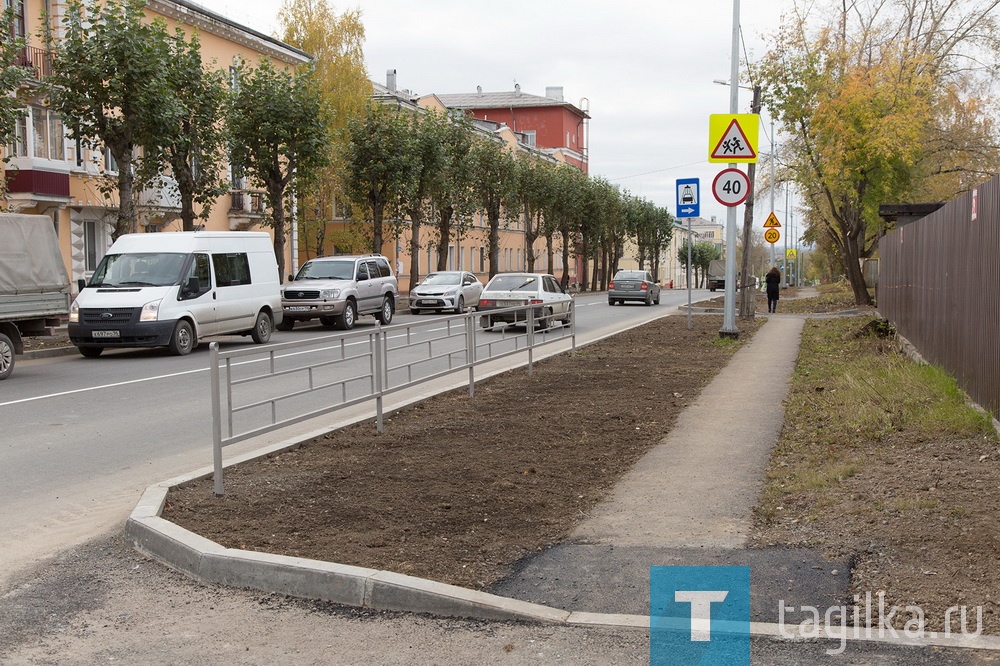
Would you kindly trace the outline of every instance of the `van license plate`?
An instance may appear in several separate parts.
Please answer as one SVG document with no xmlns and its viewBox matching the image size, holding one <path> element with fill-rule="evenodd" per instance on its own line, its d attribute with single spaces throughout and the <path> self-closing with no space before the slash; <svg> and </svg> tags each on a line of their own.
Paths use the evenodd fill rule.
<svg viewBox="0 0 1000 666">
<path fill-rule="evenodd" d="M 311 308 L 308 306 L 290 306 L 285 308 L 285 310 L 293 312 L 300 312 L 307 311 Z"/>
<path fill-rule="evenodd" d="M 120 330 L 96 330 L 92 332 L 92 338 L 120 338 Z"/>
</svg>

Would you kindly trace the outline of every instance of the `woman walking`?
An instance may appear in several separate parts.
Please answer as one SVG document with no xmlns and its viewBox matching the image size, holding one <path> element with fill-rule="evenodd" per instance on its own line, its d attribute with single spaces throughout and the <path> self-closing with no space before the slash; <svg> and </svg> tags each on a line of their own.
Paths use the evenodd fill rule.
<svg viewBox="0 0 1000 666">
<path fill-rule="evenodd" d="M 779 299 L 779 292 L 781 277 L 780 271 L 777 267 L 773 267 L 765 276 L 766 289 L 766 293 L 768 304 L 768 313 L 776 313 L 777 304 Z"/>
</svg>

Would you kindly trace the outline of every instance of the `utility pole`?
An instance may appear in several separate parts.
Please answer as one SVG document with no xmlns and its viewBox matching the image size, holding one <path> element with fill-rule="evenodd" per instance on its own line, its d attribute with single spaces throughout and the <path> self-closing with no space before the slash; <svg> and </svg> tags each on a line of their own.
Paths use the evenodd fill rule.
<svg viewBox="0 0 1000 666">
<path fill-rule="evenodd" d="M 752 246 L 755 188 L 755 163 L 749 163 L 747 170 L 747 174 L 750 185 L 745 211 L 743 229 L 743 248 L 741 265 L 740 318 L 746 320 L 754 319 L 755 303 L 754 282 L 751 278 L 750 271 L 750 261 Z M 760 114 L 761 96 L 761 89 L 760 85 L 754 85 L 751 112 L 754 116 Z"/>
<path fill-rule="evenodd" d="M 736 214 L 736 206 L 729 206 L 727 213 L 726 238 L 726 255 L 725 266 L 726 270 L 724 308 L 724 323 L 719 333 L 720 337 L 738 338 L 739 330 L 736 325 L 735 308 L 736 284 L 736 267 L 735 256 L 737 241 Z M 730 88 L 730 113 L 734 115 L 738 113 L 739 41 L 740 15 L 740 7 L 739 0 L 733 0 L 733 19 Z M 729 168 L 737 168 L 736 163 L 729 163 Z"/>
<path fill-rule="evenodd" d="M 775 146 L 774 123 L 773 118 L 771 120 L 771 162 L 770 167 L 771 175 L 770 198 L 770 208 L 771 214 L 774 214 L 775 192 L 776 183 L 775 182 Z M 769 243 L 770 247 L 770 262 L 771 266 L 775 266 L 774 259 L 774 243 Z M 787 228 L 784 235 L 787 235 Z M 769 114 L 772 112 L 769 109 Z"/>
</svg>

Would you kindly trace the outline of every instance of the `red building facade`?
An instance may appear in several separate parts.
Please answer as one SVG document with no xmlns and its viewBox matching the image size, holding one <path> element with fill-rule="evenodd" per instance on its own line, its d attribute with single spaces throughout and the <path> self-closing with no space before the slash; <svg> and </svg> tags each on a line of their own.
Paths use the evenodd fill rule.
<svg viewBox="0 0 1000 666">
<path fill-rule="evenodd" d="M 459 109 L 480 120 L 506 125 L 521 137 L 521 142 L 543 151 L 560 151 L 565 161 L 579 169 L 584 173 L 588 173 L 588 122 L 590 118 L 587 111 L 563 100 L 562 87 L 547 87 L 545 97 L 522 93 L 518 84 L 512 92 L 485 93 L 479 90 L 475 93 L 461 94 L 437 94 L 438 98 L 445 107 Z"/>
</svg>

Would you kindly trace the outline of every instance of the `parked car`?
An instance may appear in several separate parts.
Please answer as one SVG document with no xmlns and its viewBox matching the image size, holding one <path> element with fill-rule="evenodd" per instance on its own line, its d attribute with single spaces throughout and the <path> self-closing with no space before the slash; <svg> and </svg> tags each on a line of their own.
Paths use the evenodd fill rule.
<svg viewBox="0 0 1000 666">
<path fill-rule="evenodd" d="M 380 255 L 370 254 L 355 256 L 344 255 L 314 258 L 307 261 L 293 278 L 281 290 L 281 301 L 284 318 L 277 328 L 287 331 L 292 329 L 297 321 L 306 321 L 316 318 L 325 326 L 334 326 L 345 331 L 353 328 L 359 315 L 372 315 L 384 325 L 392 321 L 398 296 L 397 278 L 393 275 L 388 259 Z"/>
<path fill-rule="evenodd" d="M 557 321 L 569 325 L 572 315 L 572 296 L 563 291 L 555 277 L 549 274 L 533 273 L 503 273 L 495 276 L 487 283 L 481 295 L 476 310 L 485 313 L 481 320 L 481 327 L 490 328 L 498 323 L 513 324 L 526 322 L 528 317 L 528 309 L 497 313 L 495 311 L 516 306 L 535 305 L 532 311 L 538 328 L 547 328 Z"/>
<path fill-rule="evenodd" d="M 620 270 L 614 276 L 608 287 L 608 305 L 630 301 L 642 301 L 648 306 L 652 304 L 659 304 L 661 287 L 654 281 L 650 272 L 639 270 Z"/>
<path fill-rule="evenodd" d="M 428 274 L 410 293 L 410 311 L 416 314 L 422 312 L 451 310 L 457 313 L 464 313 L 467 307 L 476 307 L 484 286 L 474 274 L 464 271 L 439 271 Z"/>
</svg>

